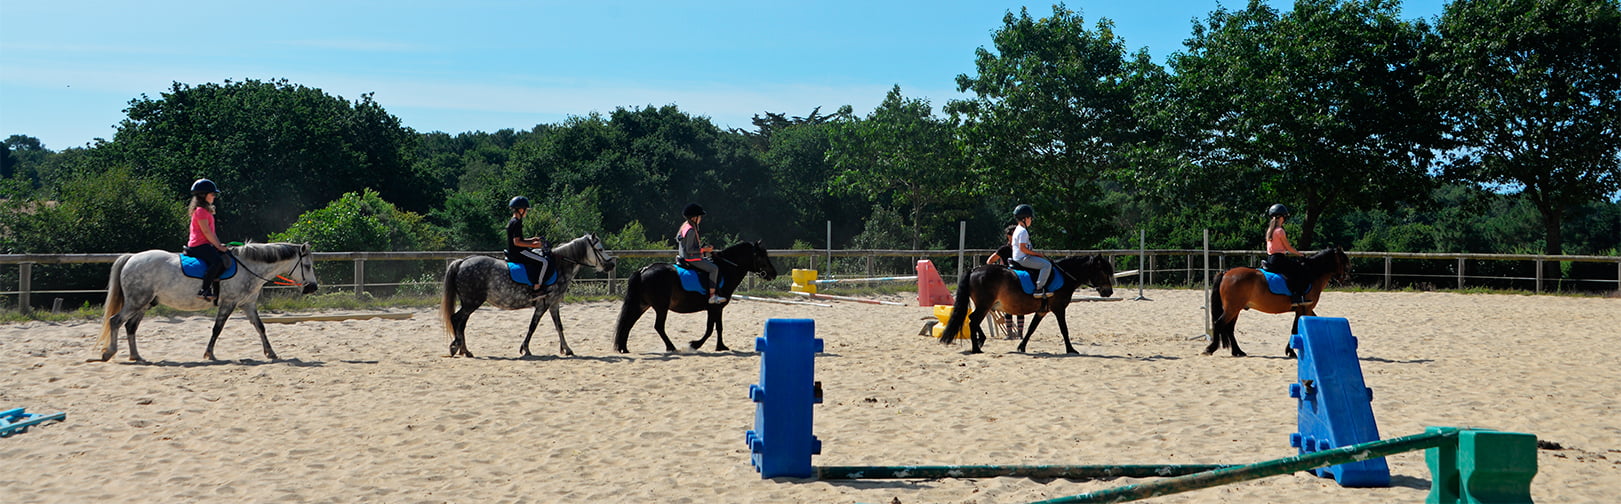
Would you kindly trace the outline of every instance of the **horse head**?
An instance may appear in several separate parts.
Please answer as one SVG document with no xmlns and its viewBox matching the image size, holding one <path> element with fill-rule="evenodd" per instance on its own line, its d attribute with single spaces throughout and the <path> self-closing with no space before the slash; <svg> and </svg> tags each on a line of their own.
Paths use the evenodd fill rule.
<svg viewBox="0 0 1621 504">
<path fill-rule="evenodd" d="M 770 260 L 767 249 L 757 240 L 753 242 L 745 242 L 730 246 L 715 254 L 716 258 L 730 263 L 748 272 L 755 273 L 768 282 L 777 276 L 777 271 Z"/>
<path fill-rule="evenodd" d="M 1097 289 L 1101 297 L 1110 297 L 1113 292 L 1112 284 L 1114 276 L 1112 261 L 1101 255 L 1090 255 L 1092 256 L 1064 258 L 1057 262 L 1057 266 L 1067 274 L 1072 280 L 1085 283 Z"/>
<path fill-rule="evenodd" d="M 755 252 L 754 257 L 758 268 L 754 271 L 761 276 L 764 280 L 769 281 L 773 280 L 778 274 L 776 269 L 770 259 L 766 248 L 762 245 L 760 240 L 755 240 L 753 244 Z"/>
<path fill-rule="evenodd" d="M 603 272 L 609 272 L 613 271 L 616 265 L 617 259 L 608 252 L 600 239 L 593 233 L 588 233 L 581 238 L 586 239 L 590 249 L 586 255 L 586 263 Z"/>
<path fill-rule="evenodd" d="M 1307 266 L 1313 275 L 1326 274 L 1331 275 L 1331 278 L 1337 282 L 1345 282 L 1349 280 L 1350 272 L 1350 263 L 1347 255 L 1339 245 L 1332 245 L 1309 256 L 1306 261 Z"/>
<path fill-rule="evenodd" d="M 295 268 L 295 272 L 298 273 L 303 285 L 302 292 L 305 294 L 313 294 L 318 288 L 318 281 L 313 264 L 313 251 L 312 246 L 308 243 L 303 243 L 299 245 L 299 263 Z"/>
</svg>

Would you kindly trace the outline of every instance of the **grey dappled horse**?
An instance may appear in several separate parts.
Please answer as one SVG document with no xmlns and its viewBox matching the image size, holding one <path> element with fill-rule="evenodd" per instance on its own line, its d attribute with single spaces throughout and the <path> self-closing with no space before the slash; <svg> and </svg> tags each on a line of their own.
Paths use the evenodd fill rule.
<svg viewBox="0 0 1621 504">
<path fill-rule="evenodd" d="M 486 302 L 498 308 L 510 310 L 534 307 L 534 312 L 520 350 L 521 356 L 530 356 L 529 343 L 543 313 L 550 311 L 558 333 L 561 355 L 575 355 L 564 338 L 558 306 L 581 265 L 590 266 L 601 272 L 612 271 L 617 260 L 609 255 L 596 235 L 589 233 L 552 249 L 553 267 L 557 272 L 558 279 L 550 294 L 538 299 L 532 296 L 530 286 L 517 283 L 511 279 L 506 261 L 483 255 L 471 256 L 451 262 L 446 269 L 440 315 L 446 329 L 453 337 L 449 349 L 450 356 L 473 357 L 465 345 L 466 325 L 471 314 Z M 462 306 L 457 311 L 456 304 L 458 298 Z"/>
<path fill-rule="evenodd" d="M 171 251 L 149 250 L 120 256 L 111 268 L 105 305 L 105 319 L 99 342 L 103 351 L 99 361 L 107 361 L 117 353 L 116 327 L 123 325 L 127 332 L 130 360 L 145 361 L 138 355 L 135 333 L 147 310 L 159 304 L 186 311 L 202 311 L 215 305 L 196 296 L 199 279 L 186 276 L 182 273 L 179 254 Z M 286 276 L 288 280 L 302 286 L 305 294 L 314 292 L 318 285 L 309 244 L 277 243 L 253 243 L 232 247 L 230 253 L 238 260 L 237 275 L 219 281 L 218 309 L 204 358 L 216 361 L 213 350 L 224 323 L 237 307 L 241 307 L 259 334 L 266 358 L 277 359 L 267 339 L 264 326 L 259 317 L 256 304 L 264 284 L 279 276 Z"/>
</svg>

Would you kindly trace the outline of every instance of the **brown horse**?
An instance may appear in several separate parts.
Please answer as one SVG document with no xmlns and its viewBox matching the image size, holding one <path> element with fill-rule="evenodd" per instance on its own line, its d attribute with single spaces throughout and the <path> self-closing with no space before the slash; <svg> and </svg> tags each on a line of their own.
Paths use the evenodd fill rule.
<svg viewBox="0 0 1621 504">
<path fill-rule="evenodd" d="M 1345 281 L 1349 274 L 1349 260 L 1343 250 L 1336 246 L 1315 253 L 1305 259 L 1304 271 L 1312 281 L 1306 296 L 1308 304 L 1297 307 L 1291 306 L 1290 296 L 1272 293 L 1262 272 L 1254 268 L 1242 267 L 1228 269 L 1215 277 L 1210 302 L 1214 329 L 1210 345 L 1202 353 L 1209 356 L 1220 347 L 1230 347 L 1233 357 L 1248 355 L 1238 347 L 1234 334 L 1237 316 L 1246 308 L 1274 314 L 1292 312 L 1296 314 L 1293 332 L 1297 332 L 1300 316 L 1315 316 L 1314 309 L 1330 279 Z M 1286 345 L 1285 355 L 1291 358 L 1296 357 L 1294 350 Z"/>
<path fill-rule="evenodd" d="M 1073 292 L 1085 284 L 1096 288 L 1101 296 L 1106 297 L 1112 295 L 1113 266 L 1109 259 L 1100 255 L 1083 257 L 1069 257 L 1054 262 L 1055 273 L 1063 276 L 1065 283 L 1061 288 L 1051 290 L 1052 298 L 1042 299 L 1025 293 L 1017 276 L 1010 268 L 999 265 L 986 265 L 977 267 L 960 280 L 952 312 L 941 337 L 942 344 L 952 344 L 966 319 L 970 325 L 972 346 L 969 353 L 980 353 L 987 336 L 980 326 L 994 306 L 1011 315 L 1035 314 L 1018 347 L 1018 352 L 1024 352 L 1030 336 L 1036 329 L 1046 313 L 1054 312 L 1068 354 L 1079 354 L 1071 343 L 1064 314 Z M 972 314 L 969 309 L 970 300 L 973 306 Z"/>
</svg>

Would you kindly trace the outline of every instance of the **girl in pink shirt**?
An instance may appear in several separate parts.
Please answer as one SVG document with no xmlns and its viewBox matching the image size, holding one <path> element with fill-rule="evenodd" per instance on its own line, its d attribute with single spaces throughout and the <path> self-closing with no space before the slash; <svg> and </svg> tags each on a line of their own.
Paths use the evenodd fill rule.
<svg viewBox="0 0 1621 504">
<path fill-rule="evenodd" d="M 1265 269 L 1284 276 L 1291 293 L 1291 303 L 1296 306 L 1308 304 L 1303 292 L 1306 288 L 1309 280 L 1303 266 L 1298 262 L 1288 257 L 1288 253 L 1303 257 L 1303 255 L 1291 245 L 1283 228 L 1284 222 L 1290 213 L 1288 208 L 1280 203 L 1270 207 L 1267 213 L 1269 222 L 1264 243 L 1267 256 L 1263 263 Z"/>
<path fill-rule="evenodd" d="M 199 298 L 213 300 L 218 297 L 213 287 L 219 276 L 225 269 L 224 260 L 220 253 L 229 251 L 217 236 L 215 225 L 214 203 L 219 193 L 217 186 L 209 179 L 199 179 L 192 184 L 191 192 L 189 236 L 184 253 L 203 261 L 207 266 L 200 290 L 197 294 Z"/>
</svg>

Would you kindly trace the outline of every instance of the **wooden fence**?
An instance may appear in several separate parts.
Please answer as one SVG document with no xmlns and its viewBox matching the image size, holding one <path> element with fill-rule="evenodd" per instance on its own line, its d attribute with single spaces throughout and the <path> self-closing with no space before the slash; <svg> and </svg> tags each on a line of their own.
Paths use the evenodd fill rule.
<svg viewBox="0 0 1621 504">
<path fill-rule="evenodd" d="M 1605 292 L 1621 290 L 1621 257 L 1607 256 L 1379 252 L 1351 251 L 1354 284 L 1384 289 L 1411 287 L 1443 289 L 1511 285 L 1523 285 L 1540 294 L 1552 283 L 1555 291 Z M 789 269 L 820 269 L 822 278 L 913 273 L 911 265 L 918 259 L 932 259 L 951 286 L 963 269 L 983 263 L 991 249 L 933 250 L 853 250 L 802 249 L 770 251 L 781 275 L 775 282 L 763 282 L 750 277 L 748 288 L 787 288 Z M 322 282 L 322 286 L 366 296 L 367 290 L 411 286 L 429 290 L 443 270 L 443 263 L 479 252 L 455 251 L 415 251 L 407 252 L 316 252 L 315 258 L 325 277 L 341 271 L 348 281 Z M 1140 269 L 1139 285 L 1198 286 L 1214 271 L 1259 263 L 1261 251 L 1184 249 L 1118 250 L 1060 250 L 1047 252 L 1051 257 L 1098 253 L 1113 258 L 1118 269 Z M 35 295 L 101 295 L 106 289 L 74 289 L 33 285 L 35 266 L 110 264 L 121 254 L 0 254 L 0 270 L 16 267 L 16 289 L 0 291 L 0 306 L 34 308 Z M 1614 273 L 1552 279 L 1542 277 L 1548 261 L 1567 265 L 1580 263 L 1615 264 Z M 368 262 L 430 262 L 435 267 L 418 267 L 418 278 L 379 278 L 367 275 Z M 623 269 L 605 275 L 583 270 L 577 282 L 588 291 L 615 294 L 621 289 Z M 610 252 L 630 264 L 669 260 L 670 250 L 623 250 Z M 349 269 L 334 264 L 348 261 Z"/>
</svg>

